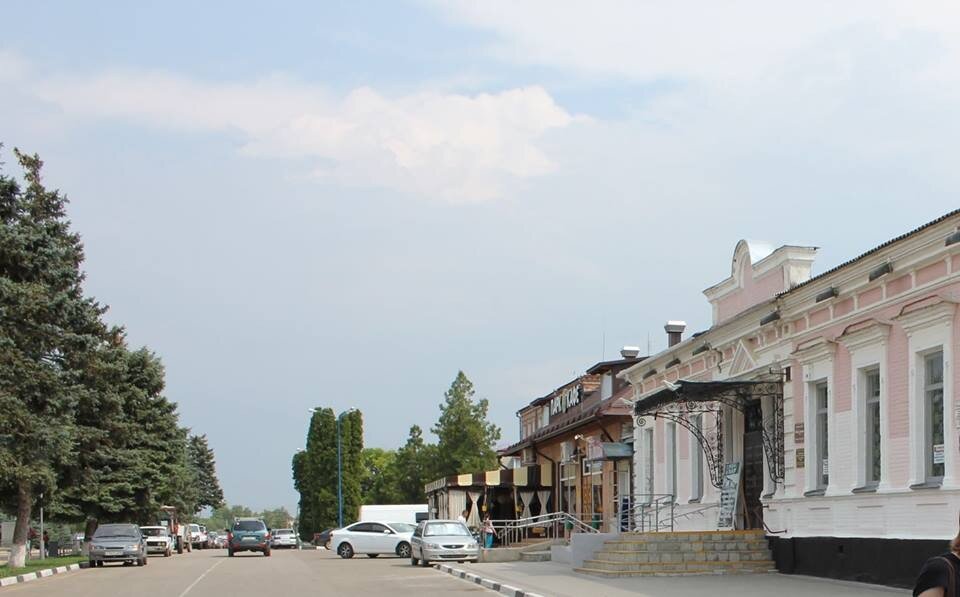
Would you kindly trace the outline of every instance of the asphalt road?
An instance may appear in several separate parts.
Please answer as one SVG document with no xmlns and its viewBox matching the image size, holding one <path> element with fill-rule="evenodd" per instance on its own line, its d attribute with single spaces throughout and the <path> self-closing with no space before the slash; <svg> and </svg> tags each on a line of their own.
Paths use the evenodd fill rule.
<svg viewBox="0 0 960 597">
<path fill-rule="evenodd" d="M 73 597 L 132 596 L 145 597 L 198 597 L 208 595 L 233 596 L 282 597 L 289 595 L 379 595 L 428 597 L 465 594 L 492 595 L 496 593 L 429 568 L 413 567 L 408 560 L 382 556 L 373 560 L 363 556 L 344 561 L 326 550 L 275 550 L 269 559 L 259 554 L 241 553 L 232 558 L 227 557 L 226 550 L 196 550 L 167 558 L 152 555 L 146 568 L 127 567 L 117 564 L 54 576 L 0 589 L 0 597 L 66 596 Z"/>
</svg>

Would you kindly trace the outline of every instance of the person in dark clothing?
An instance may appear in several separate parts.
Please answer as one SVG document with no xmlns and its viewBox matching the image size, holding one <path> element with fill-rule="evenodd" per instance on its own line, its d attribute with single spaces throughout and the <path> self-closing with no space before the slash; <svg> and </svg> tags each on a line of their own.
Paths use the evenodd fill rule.
<svg viewBox="0 0 960 597">
<path fill-rule="evenodd" d="M 932 557 L 925 562 L 920 572 L 913 591 L 913 597 L 960 597 L 958 590 L 958 583 L 960 583 L 960 533 L 950 542 L 950 551 L 940 556 Z"/>
</svg>

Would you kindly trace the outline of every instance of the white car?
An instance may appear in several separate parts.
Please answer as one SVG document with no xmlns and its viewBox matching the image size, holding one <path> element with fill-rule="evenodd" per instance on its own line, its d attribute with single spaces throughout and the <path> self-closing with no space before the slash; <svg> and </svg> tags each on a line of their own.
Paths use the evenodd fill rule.
<svg viewBox="0 0 960 597">
<path fill-rule="evenodd" d="M 413 535 L 411 542 L 411 564 L 415 565 L 419 563 L 426 568 L 432 561 L 453 560 L 461 563 L 466 561 L 475 562 L 479 561 L 480 553 L 479 545 L 469 529 L 461 522 L 457 520 L 428 520 L 420 523 Z"/>
<path fill-rule="evenodd" d="M 139 529 L 145 538 L 146 546 L 146 550 L 148 554 L 155 553 L 161 553 L 166 557 L 171 556 L 174 546 L 174 539 L 167 528 L 163 526 L 143 526 Z"/>
<path fill-rule="evenodd" d="M 296 548 L 298 544 L 298 537 L 296 532 L 292 529 L 286 528 L 288 529 L 276 529 L 271 532 L 271 548 Z"/>
<path fill-rule="evenodd" d="M 207 535 L 204 527 L 194 523 L 188 525 L 191 546 L 196 549 L 205 549 L 207 546 Z"/>
<path fill-rule="evenodd" d="M 344 559 L 352 558 L 354 554 L 364 554 L 369 557 L 374 558 L 381 554 L 389 554 L 404 558 L 409 558 L 411 553 L 411 536 L 416 527 L 411 523 L 358 522 L 341 529 L 337 529 L 332 532 L 330 539 L 330 546 L 332 550 Z"/>
</svg>

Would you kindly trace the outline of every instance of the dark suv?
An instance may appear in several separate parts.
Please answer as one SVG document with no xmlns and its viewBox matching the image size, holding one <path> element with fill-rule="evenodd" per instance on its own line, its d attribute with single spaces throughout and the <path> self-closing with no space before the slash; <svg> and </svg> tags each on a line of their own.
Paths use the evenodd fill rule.
<svg viewBox="0 0 960 597">
<path fill-rule="evenodd" d="M 258 551 L 269 557 L 271 553 L 270 542 L 270 532 L 263 520 L 258 518 L 236 518 L 232 530 L 227 528 L 227 543 L 228 555 L 232 557 L 235 553 L 245 551 Z"/>
</svg>

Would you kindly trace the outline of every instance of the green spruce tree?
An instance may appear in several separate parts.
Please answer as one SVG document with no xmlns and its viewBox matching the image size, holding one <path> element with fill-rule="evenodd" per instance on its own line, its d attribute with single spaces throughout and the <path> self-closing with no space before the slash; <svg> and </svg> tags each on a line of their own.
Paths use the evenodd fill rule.
<svg viewBox="0 0 960 597">
<path fill-rule="evenodd" d="M 474 388 L 472 382 L 460 370 L 444 397 L 445 401 L 440 406 L 441 413 L 438 421 L 432 430 L 438 437 L 438 476 L 494 469 L 497 465 L 497 456 L 494 446 L 501 436 L 501 429 L 487 420 L 489 404 L 486 399 L 474 400 Z"/>
<path fill-rule="evenodd" d="M 188 452 L 191 466 L 197 479 L 198 499 L 198 507 L 202 508 L 206 507 L 217 508 L 223 504 L 223 492 L 220 486 L 216 472 L 214 452 L 209 446 L 205 435 L 194 435 L 189 437 Z"/>
</svg>

